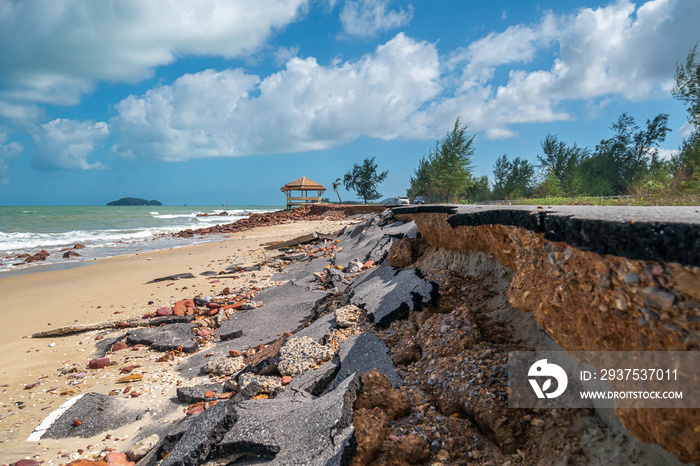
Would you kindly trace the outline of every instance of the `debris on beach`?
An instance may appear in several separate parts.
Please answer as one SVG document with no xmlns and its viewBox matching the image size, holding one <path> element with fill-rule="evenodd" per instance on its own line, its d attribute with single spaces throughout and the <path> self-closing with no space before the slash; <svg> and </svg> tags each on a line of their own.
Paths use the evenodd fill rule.
<svg viewBox="0 0 700 466">
<path fill-rule="evenodd" d="M 530 464 L 533 457 L 558 462 L 552 451 L 574 464 L 586 461 L 578 427 L 602 443 L 610 432 L 586 410 L 511 410 L 507 408 L 507 352 L 526 348 L 506 325 L 491 320 L 487 315 L 507 303 L 491 281 L 454 270 L 417 268 L 416 261 L 431 249 L 419 239 L 415 223 L 398 221 L 389 211 L 363 217 L 358 223 L 329 236 L 317 234 L 272 246 L 254 265 L 235 265 L 204 275 L 208 279 L 234 274 L 258 279 L 255 284 L 231 285 L 220 293 L 174 296 L 171 302 L 157 304 L 142 319 L 90 329 L 101 333 L 103 356 L 80 364 L 67 364 L 60 373 L 66 380 L 80 399 L 57 417 L 44 438 L 62 439 L 109 433 L 118 426 L 139 425 L 134 436 L 115 447 L 103 445 L 75 456 L 74 460 L 107 461 L 107 454 L 117 453 L 142 466 L 248 463 L 337 465 L 344 464 Z M 305 211 L 254 216 L 245 225 L 274 224 L 311 216 Z M 82 379 L 100 376 L 111 387 L 110 395 L 80 392 Z"/>
</svg>

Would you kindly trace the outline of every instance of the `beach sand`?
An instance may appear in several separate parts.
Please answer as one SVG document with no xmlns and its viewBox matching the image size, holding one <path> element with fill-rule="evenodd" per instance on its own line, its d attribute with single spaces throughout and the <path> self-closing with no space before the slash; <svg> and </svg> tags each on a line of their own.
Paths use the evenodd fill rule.
<svg viewBox="0 0 700 466">
<path fill-rule="evenodd" d="M 226 287 L 237 288 L 264 284 L 266 271 L 242 274 L 238 279 L 200 276 L 201 272 L 222 270 L 231 265 L 250 265 L 272 254 L 262 246 L 270 242 L 290 239 L 313 231 L 327 233 L 336 231 L 356 221 L 350 220 L 337 221 L 323 220 L 291 223 L 249 230 L 232 234 L 220 242 L 104 259 L 79 268 L 38 273 L 0 279 L 1 315 L 0 338 L 0 463 L 8 463 L 43 452 L 37 458 L 54 464 L 70 462 L 71 458 L 60 457 L 61 453 L 73 453 L 79 448 L 87 452 L 88 447 L 99 449 L 109 446 L 120 452 L 133 436 L 133 432 L 115 431 L 111 438 L 73 439 L 69 441 L 42 440 L 38 443 L 25 441 L 33 430 L 48 414 L 75 395 L 92 391 L 106 394 L 117 387 L 114 383 L 120 372 L 114 366 L 98 371 L 87 369 L 87 362 L 95 357 L 96 331 L 69 336 L 44 339 L 30 338 L 33 333 L 75 324 L 87 324 L 136 318 L 165 305 L 172 306 L 177 300 L 199 296 L 216 296 Z M 172 367 L 176 362 L 153 364 L 154 352 L 144 349 L 140 351 L 122 351 L 109 356 L 121 364 L 128 361 L 144 365 L 145 372 L 157 372 L 161 385 L 144 385 L 147 395 L 125 402 L 157 404 L 157 397 L 174 396 L 176 376 L 167 374 L 167 366 Z M 194 274 L 196 278 L 145 284 L 152 279 L 187 272 Z M 75 367 L 87 373 L 81 378 L 70 379 L 70 373 L 59 377 L 60 370 Z M 178 412 L 166 417 L 164 423 L 184 415 Z M 29 389 L 24 387 L 37 382 L 39 386 Z M 24 408 L 20 410 L 16 402 L 23 402 Z"/>
</svg>

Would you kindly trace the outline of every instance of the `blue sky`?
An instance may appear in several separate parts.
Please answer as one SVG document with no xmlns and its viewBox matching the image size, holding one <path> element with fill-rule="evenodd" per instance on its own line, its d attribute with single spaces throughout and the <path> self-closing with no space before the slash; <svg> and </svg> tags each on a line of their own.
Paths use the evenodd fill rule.
<svg viewBox="0 0 700 466">
<path fill-rule="evenodd" d="M 386 198 L 405 194 L 415 164 L 460 116 L 475 136 L 475 174 L 490 175 L 495 159 L 503 153 L 535 161 L 543 138 L 551 132 L 572 145 L 592 146 L 611 135 L 610 126 L 622 112 L 629 112 L 640 124 L 660 113 L 668 113 L 672 131 L 661 149 L 667 157 L 690 131 L 684 107 L 670 96 L 675 66 L 700 39 L 700 3 L 696 0 L 612 1 L 508 1 L 272 0 L 184 1 L 0 0 L 0 205 L 99 205 L 127 195 L 161 200 L 165 205 L 282 204 L 281 185 L 304 175 L 327 186 L 366 157 L 373 156 L 389 176 L 379 190 Z M 344 201 L 355 196 L 340 189 Z"/>
</svg>

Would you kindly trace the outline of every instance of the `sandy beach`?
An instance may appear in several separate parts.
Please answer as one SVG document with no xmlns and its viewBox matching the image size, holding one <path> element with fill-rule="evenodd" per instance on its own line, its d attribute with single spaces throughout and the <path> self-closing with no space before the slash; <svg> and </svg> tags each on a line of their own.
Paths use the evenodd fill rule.
<svg viewBox="0 0 700 466">
<path fill-rule="evenodd" d="M 118 387 L 114 382 L 120 375 L 116 367 L 80 374 L 95 355 L 96 331 L 61 337 L 37 339 L 31 337 L 33 333 L 76 324 L 88 324 L 137 318 L 166 305 L 171 306 L 178 300 L 198 296 L 216 296 L 226 287 L 237 289 L 255 285 L 262 286 L 271 272 L 265 270 L 240 274 L 238 278 L 202 276 L 203 272 L 220 270 L 233 265 L 245 266 L 264 259 L 269 252 L 263 248 L 266 243 L 287 240 L 310 232 L 331 233 L 355 221 L 321 220 L 296 222 L 233 233 L 220 242 L 103 259 L 78 268 L 37 273 L 0 279 L 3 306 L 0 310 L 3 324 L 0 328 L 0 374 L 0 463 L 10 463 L 24 457 L 46 460 L 48 464 L 71 461 L 61 454 L 82 450 L 86 452 L 102 440 L 102 447 L 117 447 L 131 434 L 115 431 L 109 438 L 75 439 L 70 442 L 46 440 L 31 442 L 25 441 L 41 420 L 72 396 L 89 391 L 106 394 Z M 165 378 L 165 370 L 154 364 L 145 349 L 138 351 L 125 351 L 112 357 L 120 362 L 134 360 L 148 371 L 149 364 Z M 144 396 L 129 401 L 136 403 L 155 402 L 155 391 L 161 390 L 160 396 L 175 388 L 173 379 L 172 386 L 149 386 L 154 397 Z M 188 272 L 196 278 L 145 284 L 156 278 Z M 72 367 L 84 368 L 72 374 L 58 375 Z"/>
</svg>

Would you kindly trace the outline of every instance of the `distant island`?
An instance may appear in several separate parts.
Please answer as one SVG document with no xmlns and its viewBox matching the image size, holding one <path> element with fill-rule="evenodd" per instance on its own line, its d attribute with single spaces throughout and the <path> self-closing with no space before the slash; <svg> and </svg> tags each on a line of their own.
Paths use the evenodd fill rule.
<svg viewBox="0 0 700 466">
<path fill-rule="evenodd" d="M 117 200 L 110 202 L 105 205 L 110 206 L 162 206 L 162 203 L 156 200 L 150 200 L 150 201 L 143 199 L 128 197 Z"/>
</svg>

